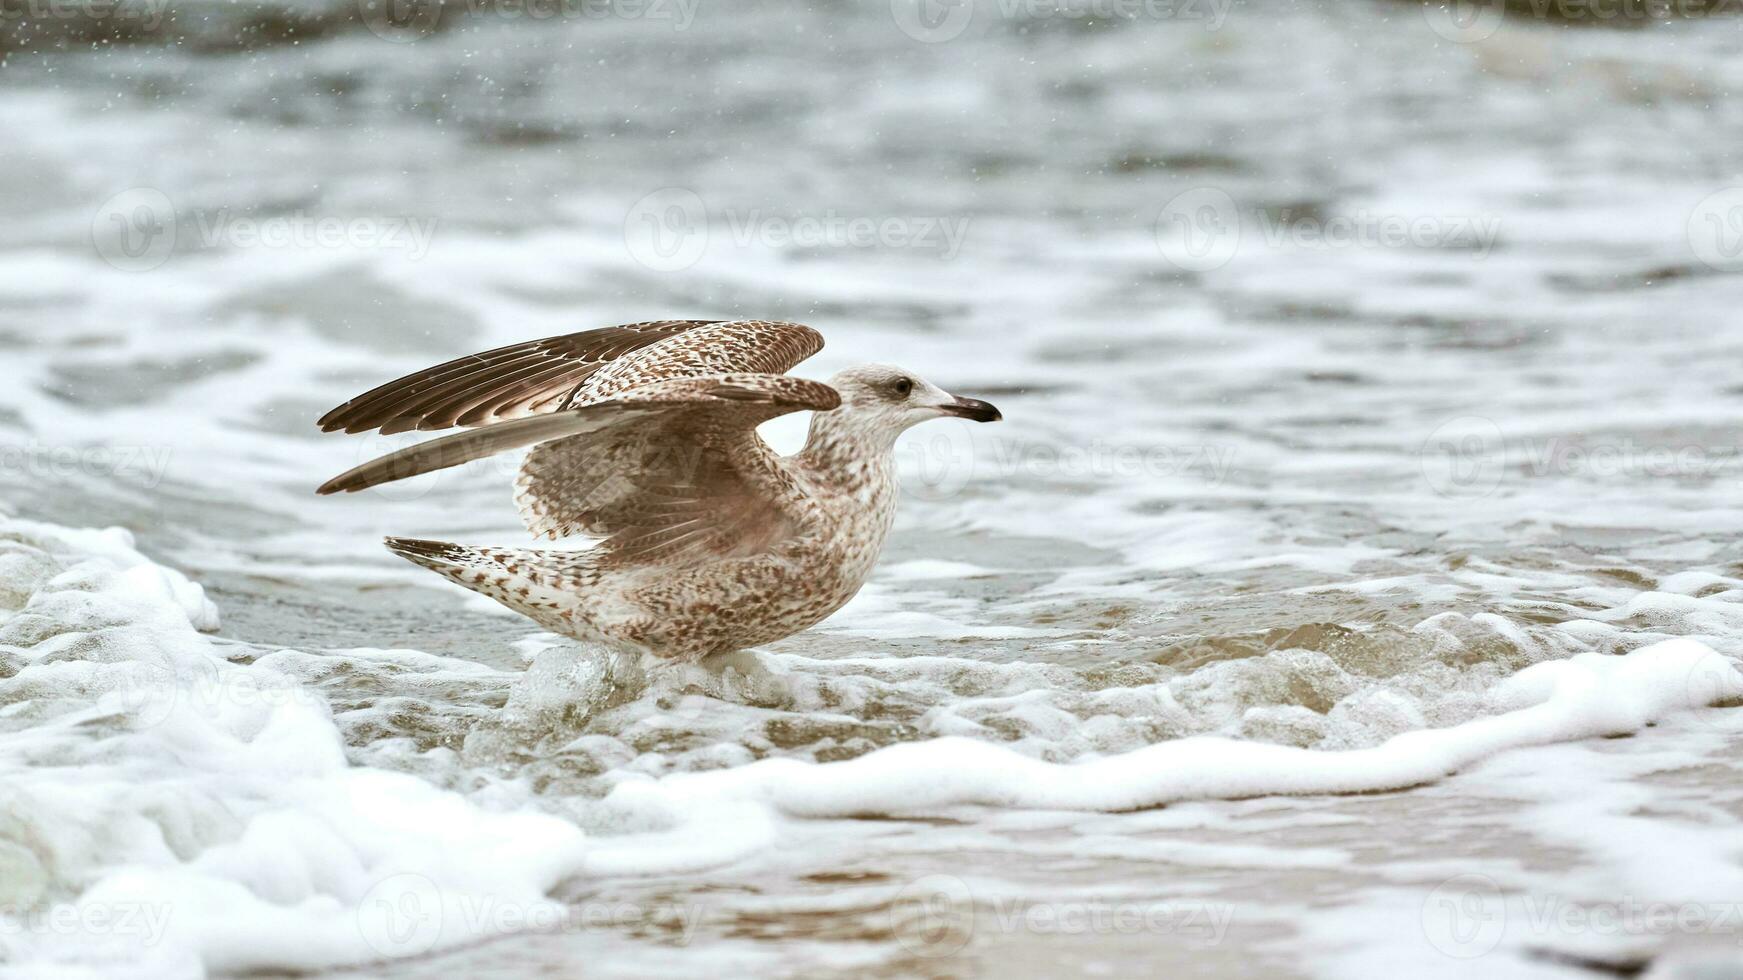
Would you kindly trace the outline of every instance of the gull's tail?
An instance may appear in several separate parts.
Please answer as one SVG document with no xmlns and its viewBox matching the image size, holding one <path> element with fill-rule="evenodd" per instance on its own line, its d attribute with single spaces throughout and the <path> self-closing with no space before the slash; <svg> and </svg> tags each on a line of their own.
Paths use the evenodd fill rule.
<svg viewBox="0 0 1743 980">
<path fill-rule="evenodd" d="M 572 634 L 588 633 L 587 609 L 589 597 L 600 580 L 591 551 L 579 551 L 487 548 L 413 538 L 387 537 L 385 543 L 388 549 L 412 562 L 432 570 L 469 589 L 489 597 L 551 629 Z"/>
</svg>

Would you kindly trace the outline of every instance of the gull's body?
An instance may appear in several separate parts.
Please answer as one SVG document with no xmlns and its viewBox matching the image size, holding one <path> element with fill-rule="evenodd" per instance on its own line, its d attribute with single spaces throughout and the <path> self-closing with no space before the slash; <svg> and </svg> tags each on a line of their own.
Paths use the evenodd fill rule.
<svg viewBox="0 0 1743 980">
<path fill-rule="evenodd" d="M 687 660 L 764 643 L 807 629 L 841 607 L 867 581 L 893 521 L 897 494 L 892 457 L 896 436 L 920 420 L 951 415 L 991 422 L 999 413 L 984 402 L 957 398 L 899 369 L 875 365 L 843 371 L 825 384 L 783 374 L 822 347 L 822 337 L 803 325 L 760 321 L 657 321 L 536 341 L 453 361 L 381 386 L 327 413 L 321 426 L 353 432 L 479 426 L 372 461 L 328 482 L 319 492 L 351 491 L 531 445 L 516 482 L 516 500 L 529 531 L 553 537 L 582 533 L 603 539 L 587 550 L 504 549 L 389 537 L 388 547 L 565 635 Z M 766 420 L 803 409 L 814 412 L 806 448 L 792 456 L 778 456 L 754 432 Z"/>
</svg>

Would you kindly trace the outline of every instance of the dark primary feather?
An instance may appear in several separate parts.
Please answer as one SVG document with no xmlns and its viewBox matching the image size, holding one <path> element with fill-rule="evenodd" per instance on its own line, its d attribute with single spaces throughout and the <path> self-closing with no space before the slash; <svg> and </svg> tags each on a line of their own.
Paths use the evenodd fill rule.
<svg viewBox="0 0 1743 980">
<path fill-rule="evenodd" d="M 501 422 L 419 443 L 356 467 L 324 483 L 316 493 L 353 492 L 468 462 L 501 452 L 557 439 L 635 426 L 637 417 L 651 416 L 675 449 L 688 441 L 700 446 L 713 446 L 721 434 L 754 436 L 754 427 L 764 421 L 796 410 L 830 410 L 839 404 L 839 394 L 825 384 L 783 376 L 736 374 L 717 377 L 681 378 L 649 384 L 617 398 L 557 412 Z"/>
<path fill-rule="evenodd" d="M 341 491 L 352 492 L 461 464 L 501 452 L 605 426 L 616 416 L 644 409 L 619 402 L 607 402 L 579 409 L 507 421 L 426 441 L 365 463 L 327 481 L 315 491 L 323 495 Z"/>
<path fill-rule="evenodd" d="M 556 410 L 592 374 L 611 361 L 675 335 L 721 320 L 665 320 L 623 325 L 520 343 L 452 360 L 385 383 L 329 411 L 318 422 L 323 431 L 363 432 L 378 428 L 384 433 L 475 425 Z"/>
<path fill-rule="evenodd" d="M 657 321 L 533 341 L 447 362 L 379 387 L 323 416 L 322 428 L 391 433 L 411 428 L 480 427 L 415 445 L 354 468 L 320 486 L 318 493 L 350 492 L 453 466 L 499 452 L 531 446 L 515 488 L 523 520 L 534 533 L 555 536 L 581 532 L 604 538 L 598 560 L 674 566 L 701 559 L 760 552 L 794 531 L 792 479 L 754 430 L 758 424 L 791 411 L 832 411 L 841 401 L 833 387 L 783 374 L 823 347 L 823 337 L 806 325 L 777 321 Z"/>
</svg>

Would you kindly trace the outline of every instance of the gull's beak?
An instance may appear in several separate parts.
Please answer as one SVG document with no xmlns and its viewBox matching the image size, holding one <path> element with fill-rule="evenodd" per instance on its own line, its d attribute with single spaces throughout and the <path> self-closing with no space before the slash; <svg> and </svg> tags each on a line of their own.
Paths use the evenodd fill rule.
<svg viewBox="0 0 1743 980">
<path fill-rule="evenodd" d="M 944 414 L 968 419 L 979 422 L 992 422 L 1002 420 L 1002 415 L 998 409 L 989 403 L 978 399 L 956 397 L 954 401 L 941 407 Z"/>
</svg>

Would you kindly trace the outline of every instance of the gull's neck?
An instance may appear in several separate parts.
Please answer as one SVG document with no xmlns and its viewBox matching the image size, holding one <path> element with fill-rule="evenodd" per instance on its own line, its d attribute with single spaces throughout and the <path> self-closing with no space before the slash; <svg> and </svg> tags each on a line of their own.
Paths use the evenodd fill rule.
<svg viewBox="0 0 1743 980">
<path fill-rule="evenodd" d="M 793 459 L 800 479 L 808 485 L 829 532 L 827 536 L 837 549 L 831 572 L 847 589 L 843 596 L 849 596 L 868 578 L 894 522 L 898 493 L 893 450 L 897 433 L 884 433 L 857 425 L 837 412 L 814 414 L 807 444 Z"/>
<path fill-rule="evenodd" d="M 894 501 L 894 476 L 893 447 L 899 433 L 853 425 L 840 411 L 813 414 L 807 442 L 796 458 L 800 467 L 820 485 L 860 495 L 869 494 Z"/>
</svg>

